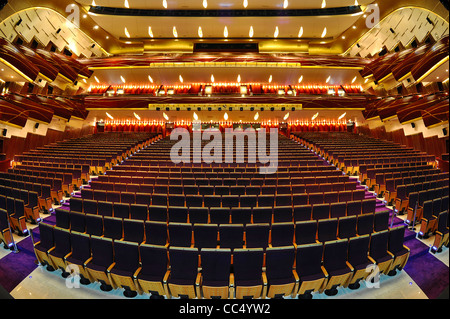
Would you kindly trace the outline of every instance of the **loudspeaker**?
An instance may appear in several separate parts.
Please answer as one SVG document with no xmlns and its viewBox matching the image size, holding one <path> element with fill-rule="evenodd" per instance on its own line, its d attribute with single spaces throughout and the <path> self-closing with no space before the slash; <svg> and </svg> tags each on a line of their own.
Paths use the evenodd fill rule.
<svg viewBox="0 0 450 319">
<path fill-rule="evenodd" d="M 39 125 L 39 123 L 36 123 L 35 125 L 35 129 L 38 129 Z"/>
<path fill-rule="evenodd" d="M 7 3 L 8 5 L 8 0 L 0 0 L 0 10 L 2 10 L 6 5 Z"/>
<path fill-rule="evenodd" d="M 7 134 L 7 129 L 3 129 L 2 134 L 4 136 L 8 135 Z"/>
<path fill-rule="evenodd" d="M 443 133 L 445 137 L 448 133 L 447 128 L 443 128 Z"/>
<path fill-rule="evenodd" d="M 411 123 L 411 127 L 414 128 L 415 128 L 415 123 Z"/>
</svg>

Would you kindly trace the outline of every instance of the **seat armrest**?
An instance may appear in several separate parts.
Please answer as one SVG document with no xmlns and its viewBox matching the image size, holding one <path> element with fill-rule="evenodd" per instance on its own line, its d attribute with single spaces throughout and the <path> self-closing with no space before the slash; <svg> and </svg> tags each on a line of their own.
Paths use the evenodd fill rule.
<svg viewBox="0 0 450 319">
<path fill-rule="evenodd" d="M 107 273 L 109 274 L 114 267 L 116 263 L 114 261 L 106 270 Z"/>
<path fill-rule="evenodd" d="M 92 261 L 93 257 L 91 257 L 87 259 L 83 264 L 84 267 L 86 267 L 88 263 Z"/>
<path fill-rule="evenodd" d="M 329 276 L 329 275 L 324 266 L 321 266 L 322 271 L 326 278 L 330 277 Z"/>
<path fill-rule="evenodd" d="M 354 267 L 347 261 L 346 260 L 346 264 L 352 273 L 353 271 L 354 273 Z"/>
<path fill-rule="evenodd" d="M 133 275 L 133 279 L 137 279 L 137 277 L 142 269 L 142 267 L 138 267 L 138 268 Z"/>
<path fill-rule="evenodd" d="M 373 264 L 377 264 L 377 262 L 370 256 L 368 256 L 368 258 Z"/>
</svg>

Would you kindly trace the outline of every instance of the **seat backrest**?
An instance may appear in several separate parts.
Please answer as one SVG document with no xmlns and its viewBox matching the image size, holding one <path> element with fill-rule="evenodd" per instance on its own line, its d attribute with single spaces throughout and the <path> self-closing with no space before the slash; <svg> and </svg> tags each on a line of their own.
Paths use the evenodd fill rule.
<svg viewBox="0 0 450 319">
<path fill-rule="evenodd" d="M 104 236 L 111 239 L 121 239 L 123 236 L 123 222 L 121 218 L 105 216 L 104 218 L 103 216 L 104 232 Z"/>
<path fill-rule="evenodd" d="M 395 253 L 400 251 L 403 249 L 404 237 L 405 233 L 406 225 L 402 225 L 397 227 L 388 229 L 389 230 L 388 251 L 395 254 Z"/>
<path fill-rule="evenodd" d="M 183 247 L 187 247 L 191 246 L 192 238 L 192 228 L 191 224 L 185 223 L 169 223 L 168 226 L 168 230 L 170 246 Z"/>
<path fill-rule="evenodd" d="M 135 242 L 123 241 L 117 241 L 117 240 L 113 242 L 114 250 L 114 260 L 115 264 L 114 268 L 119 270 L 129 272 L 133 274 L 139 267 L 139 261 L 140 263 L 139 254 L 139 244 Z"/>
<path fill-rule="evenodd" d="M 70 237 L 72 253 L 71 257 L 82 262 L 85 262 L 91 255 L 90 237 L 89 234 L 81 233 L 82 232 L 71 231 L 70 233 Z"/>
<path fill-rule="evenodd" d="M 370 244 L 369 249 L 369 255 L 376 260 L 387 255 L 387 251 L 389 235 L 389 230 L 379 232 L 371 234 Z"/>
<path fill-rule="evenodd" d="M 145 221 L 144 226 L 145 224 L 145 232 L 146 244 L 159 245 L 163 246 L 167 244 L 168 236 L 167 223 L 165 222 L 149 221 Z"/>
<path fill-rule="evenodd" d="M 295 230 L 294 225 L 291 221 L 286 223 L 273 223 L 271 227 L 271 244 L 273 247 L 288 246 L 292 245 L 294 240 L 294 234 Z"/>
<path fill-rule="evenodd" d="M 233 266 L 235 279 L 237 285 L 240 282 L 250 280 L 260 280 L 262 275 L 263 260 L 264 256 L 264 252 L 262 248 L 254 248 L 250 249 L 235 249 L 233 253 Z"/>
<path fill-rule="evenodd" d="M 322 273 L 321 264 L 322 266 L 323 244 L 321 243 L 312 243 L 314 244 L 301 245 L 297 246 L 296 261 L 296 271 L 300 278 Z"/>
<path fill-rule="evenodd" d="M 123 221 L 123 240 L 138 243 L 142 243 L 144 240 L 144 236 L 145 232 L 144 227 L 144 221 L 141 220 L 125 219 Z"/>
<path fill-rule="evenodd" d="M 368 262 L 368 258 L 367 258 L 369 247 L 370 239 L 370 235 L 361 235 L 363 236 L 353 237 L 349 238 L 348 249 L 348 260 L 350 264 L 354 267 L 364 264 Z"/>
<path fill-rule="evenodd" d="M 140 273 L 146 275 L 154 275 L 152 276 L 163 278 L 163 277 L 167 271 L 168 265 L 168 259 L 167 250 L 164 246 L 147 244 L 140 244 L 139 249 L 140 255 L 142 268 Z"/>
<path fill-rule="evenodd" d="M 176 279 L 181 279 L 190 280 L 194 281 L 197 275 L 198 271 L 198 249 L 194 248 L 179 247 L 173 246 L 169 248 L 169 257 L 171 269 L 171 278 Z"/>
<path fill-rule="evenodd" d="M 357 220 L 357 216 L 347 216 L 345 217 L 339 218 L 338 229 L 338 237 L 341 238 L 348 238 L 356 236 Z"/>
<path fill-rule="evenodd" d="M 310 220 L 308 221 L 304 221 L 296 222 L 295 225 L 295 241 L 297 245 L 301 245 L 314 243 L 316 242 L 317 232 L 317 227 L 318 225 L 316 220 Z"/>
<path fill-rule="evenodd" d="M 40 246 L 48 250 L 54 246 L 54 234 L 53 229 L 54 231 L 54 226 L 41 222 L 39 224 L 40 242 Z"/>
<path fill-rule="evenodd" d="M 202 248 L 200 252 L 200 259 L 201 259 L 203 283 L 207 286 L 209 282 L 223 282 L 225 286 L 228 286 L 230 274 L 231 258 L 231 249 L 223 249 Z"/>
<path fill-rule="evenodd" d="M 266 253 L 266 273 L 268 280 L 281 279 L 291 278 L 293 275 L 293 271 L 292 273 L 295 257 L 295 250 L 294 246 L 288 246 L 284 247 L 272 247 L 267 248 Z"/>
<path fill-rule="evenodd" d="M 324 245 L 323 264 L 325 268 L 328 272 L 335 270 L 340 270 L 346 268 L 347 255 L 348 251 L 348 239 L 340 239 L 340 240 L 325 242 Z"/>
<path fill-rule="evenodd" d="M 90 239 L 91 243 L 92 258 L 92 263 L 99 266 L 108 267 L 112 264 L 114 260 L 113 245 L 113 240 L 110 238 L 96 236 L 92 235 Z"/>
<path fill-rule="evenodd" d="M 263 248 L 263 249 L 267 248 L 269 243 L 270 225 L 269 223 L 257 223 L 251 224 L 246 225 L 245 232 L 246 247 L 249 248 Z"/>
<path fill-rule="evenodd" d="M 194 242 L 194 246 L 200 249 L 205 248 L 216 248 L 217 244 L 218 226 L 215 224 L 194 224 L 192 228 L 193 228 Z"/>
<path fill-rule="evenodd" d="M 329 218 L 331 219 L 326 219 L 318 220 L 317 237 L 317 239 L 321 242 L 329 241 L 338 239 L 337 238 L 338 220 L 337 218 Z"/>
<path fill-rule="evenodd" d="M 240 224 L 224 224 L 219 226 L 219 240 L 221 248 L 227 248 L 234 249 L 243 247 L 244 229 L 244 225 Z"/>
</svg>

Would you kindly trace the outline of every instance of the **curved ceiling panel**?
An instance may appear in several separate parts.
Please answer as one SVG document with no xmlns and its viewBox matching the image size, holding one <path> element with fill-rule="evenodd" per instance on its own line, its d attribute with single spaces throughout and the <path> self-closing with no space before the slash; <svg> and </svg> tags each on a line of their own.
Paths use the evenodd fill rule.
<svg viewBox="0 0 450 319">
<path fill-rule="evenodd" d="M 24 127 L 26 123 L 28 118 L 29 112 L 18 106 L 10 103 L 4 99 L 0 98 L 0 122 L 10 125 L 22 128 Z"/>
<path fill-rule="evenodd" d="M 0 61 L 6 64 L 13 69 L 30 82 L 32 82 L 37 78 L 40 71 L 37 66 L 32 63 L 24 54 L 13 45 L 4 39 L 0 37 Z"/>
</svg>

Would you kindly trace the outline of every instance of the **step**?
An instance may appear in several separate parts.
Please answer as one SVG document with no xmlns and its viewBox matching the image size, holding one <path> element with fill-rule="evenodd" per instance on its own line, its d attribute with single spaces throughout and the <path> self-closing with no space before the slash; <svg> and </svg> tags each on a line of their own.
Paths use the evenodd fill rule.
<svg viewBox="0 0 450 319">
<path fill-rule="evenodd" d="M 429 250 L 430 247 L 425 244 L 419 240 L 415 238 L 404 241 L 404 245 L 407 246 L 410 250 L 410 255 L 409 259 L 411 260 L 422 256 L 428 254 Z"/>
</svg>

